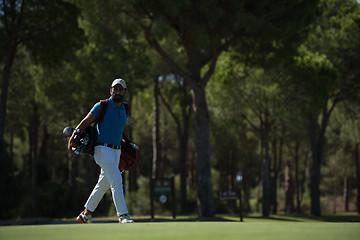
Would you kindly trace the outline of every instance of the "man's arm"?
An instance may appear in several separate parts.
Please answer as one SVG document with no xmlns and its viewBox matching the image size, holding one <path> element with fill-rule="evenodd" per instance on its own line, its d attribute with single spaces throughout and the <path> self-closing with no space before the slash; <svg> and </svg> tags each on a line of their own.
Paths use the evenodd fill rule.
<svg viewBox="0 0 360 240">
<path fill-rule="evenodd" d="M 86 128 L 88 126 L 93 122 L 95 121 L 95 117 L 90 111 L 85 118 L 80 122 L 76 128 L 77 129 L 81 129 L 79 130 L 84 131 Z M 71 153 L 72 151 L 72 147 L 75 147 L 74 136 L 75 130 L 69 139 L 68 144 L 68 149 Z"/>
<path fill-rule="evenodd" d="M 127 139 L 131 139 L 129 137 L 129 133 L 128 126 L 126 123 L 123 131 L 123 137 L 124 135 Z"/>
</svg>

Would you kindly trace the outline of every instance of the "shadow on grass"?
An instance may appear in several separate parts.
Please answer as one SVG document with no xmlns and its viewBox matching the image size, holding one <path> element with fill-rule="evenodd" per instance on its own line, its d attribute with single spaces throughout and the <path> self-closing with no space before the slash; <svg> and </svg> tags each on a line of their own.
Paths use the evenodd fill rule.
<svg viewBox="0 0 360 240">
<path fill-rule="evenodd" d="M 244 216 L 244 222 L 248 221 L 255 222 L 271 221 L 274 222 L 306 222 L 310 221 L 327 222 L 360 222 L 360 215 L 325 215 L 321 217 L 315 217 L 311 215 L 307 215 L 301 214 L 303 215 L 271 215 L 268 217 L 264 217 L 260 215 L 248 215 Z M 233 215 L 231 216 L 219 216 L 207 218 L 201 218 L 193 216 L 194 217 L 180 216 L 175 219 L 175 220 L 170 217 L 156 217 L 155 219 L 143 218 L 137 219 L 135 218 L 136 222 L 145 222 L 143 223 L 150 222 L 217 222 L 215 221 L 222 222 L 240 222 L 240 217 Z"/>
<path fill-rule="evenodd" d="M 316 217 L 309 215 L 272 215 L 269 217 L 264 217 L 260 215 L 245 215 L 244 218 L 244 222 L 250 221 L 253 222 L 261 222 L 265 221 L 280 222 L 305 222 L 309 221 L 328 222 L 360 222 L 360 215 L 325 215 L 321 217 Z M 149 218 L 145 217 L 134 217 L 135 223 L 150 223 L 173 222 L 240 222 L 240 217 L 233 215 L 231 216 L 218 216 L 206 218 L 204 217 L 200 218 L 196 216 L 177 216 L 176 220 L 171 217 L 165 217 L 159 216 L 154 219 Z M 36 225 L 59 224 L 80 224 L 74 219 L 60 219 L 38 218 L 33 219 L 25 219 L 9 221 L 0 221 L 0 226 L 13 225 Z M 118 223 L 117 219 L 102 218 L 95 218 L 93 223 Z"/>
<path fill-rule="evenodd" d="M 329 222 L 360 222 L 360 215 L 324 215 L 320 217 L 312 216 L 313 215 L 297 214 L 290 214 L 288 215 L 271 215 L 270 217 L 254 216 L 246 216 L 246 218 L 263 220 L 272 220 L 279 221 L 298 222 L 310 221 Z"/>
<path fill-rule="evenodd" d="M 136 222 L 218 222 L 238 222 L 240 221 L 239 218 L 235 219 L 234 217 L 223 217 L 219 216 L 213 217 L 200 217 L 202 218 L 196 217 L 192 217 L 180 216 L 175 219 L 164 217 L 157 217 L 153 219 L 145 219 L 147 218 L 141 219 L 136 219 L 135 217 Z"/>
<path fill-rule="evenodd" d="M 360 222 L 360 215 L 328 215 L 321 217 L 322 220 L 328 222 Z"/>
<path fill-rule="evenodd" d="M 248 215 L 244 216 L 244 222 L 249 221 L 253 222 L 272 221 L 277 222 L 275 221 L 284 222 L 305 222 L 309 221 L 330 222 L 360 222 L 360 215 L 324 215 L 320 217 L 316 217 L 311 215 L 300 214 L 302 215 L 294 214 L 289 215 L 271 215 L 268 217 L 264 217 L 260 215 Z M 160 217 L 153 219 L 155 220 L 147 219 L 136 219 L 136 222 L 210 222 L 214 221 L 227 222 L 240 222 L 240 218 L 234 215 L 232 216 L 218 216 L 209 218 L 205 218 L 191 217 L 181 216 L 173 220 L 172 218 Z"/>
<path fill-rule="evenodd" d="M 246 216 L 246 218 L 255 220 L 259 220 L 259 222 L 263 220 L 283 221 L 290 222 L 303 222 L 303 220 L 296 218 L 290 218 L 286 216 L 278 215 L 272 215 L 268 217 L 259 216 L 255 215 L 249 215 L 251 216 Z"/>
</svg>

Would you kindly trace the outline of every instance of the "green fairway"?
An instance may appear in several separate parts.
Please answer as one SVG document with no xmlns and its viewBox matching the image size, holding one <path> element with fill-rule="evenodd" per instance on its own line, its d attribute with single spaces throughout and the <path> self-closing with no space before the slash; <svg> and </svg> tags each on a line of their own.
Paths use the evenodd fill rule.
<svg viewBox="0 0 360 240">
<path fill-rule="evenodd" d="M 133 224 L 103 223 L 89 225 L 73 224 L 51 225 L 15 226 L 4 226 L 0 227 L 0 240 L 24 239 L 29 240 L 65 240 L 74 239 L 99 240 L 132 239 L 140 240 L 151 239 L 155 240 L 162 239 L 177 239 L 181 240 L 190 239 L 212 239 L 216 240 L 239 239 L 254 240 L 271 239 L 298 240 L 296 239 L 309 240 L 317 240 L 321 239 L 328 240 L 334 239 L 335 240 L 358 240 L 360 236 L 360 223 L 336 223 L 314 222 L 220 222 L 154 222 L 150 223 L 137 223 Z"/>
</svg>

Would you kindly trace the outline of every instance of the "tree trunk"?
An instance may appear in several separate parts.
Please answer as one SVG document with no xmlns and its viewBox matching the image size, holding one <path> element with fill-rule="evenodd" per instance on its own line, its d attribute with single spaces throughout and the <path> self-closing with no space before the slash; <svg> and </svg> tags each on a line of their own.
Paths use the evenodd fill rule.
<svg viewBox="0 0 360 240">
<path fill-rule="evenodd" d="M 358 149 L 359 147 L 359 143 L 356 143 L 354 147 L 353 146 L 352 155 L 353 161 L 355 165 L 356 177 L 357 195 L 357 199 L 356 203 L 358 214 L 360 214 L 360 170 L 359 157 L 359 153 Z"/>
<path fill-rule="evenodd" d="M 328 109 L 329 99 L 325 101 L 322 109 L 322 113 L 321 124 L 319 125 L 317 121 L 319 116 L 316 114 L 310 113 L 308 117 L 308 124 L 312 155 L 311 178 L 310 189 L 311 187 L 311 214 L 315 216 L 321 216 L 320 199 L 320 191 L 321 169 L 322 163 L 324 156 L 325 138 L 325 134 L 328 123 L 330 116 L 336 105 L 341 99 L 336 96 Z"/>
<path fill-rule="evenodd" d="M 264 217 L 268 217 L 270 213 L 270 171 L 269 167 L 270 169 L 269 163 L 270 165 L 269 148 L 269 128 L 270 128 L 268 120 L 268 115 L 269 114 L 265 113 L 265 118 L 261 123 L 261 151 L 262 173 L 261 171 L 262 179 L 262 213 Z"/>
<path fill-rule="evenodd" d="M 238 169 L 237 163 L 238 157 L 238 153 L 237 148 L 234 148 L 232 151 L 231 157 L 231 161 L 229 165 L 230 167 L 230 172 L 231 186 L 231 190 L 238 191 L 242 191 L 239 188 L 240 183 L 238 183 L 236 177 L 237 177 Z M 232 201 L 233 205 L 234 213 L 239 212 L 237 209 L 237 201 Z M 240 198 L 241 194 L 241 192 L 239 196 Z"/>
<path fill-rule="evenodd" d="M 67 155 L 68 165 L 68 181 L 70 186 L 71 200 L 71 207 L 72 211 L 76 211 L 79 206 L 78 205 L 78 191 L 76 181 L 76 166 L 75 168 L 76 163 L 74 162 L 77 160 L 74 160 L 72 155 L 69 151 Z"/>
<path fill-rule="evenodd" d="M 277 187 L 278 175 L 276 171 L 275 170 L 270 178 L 270 209 L 272 214 L 277 214 L 277 210 L 278 206 L 277 201 Z"/>
<path fill-rule="evenodd" d="M 37 159 L 38 157 L 37 153 L 38 145 L 38 138 L 39 124 L 38 107 L 35 101 L 32 104 L 32 116 L 31 123 L 29 127 L 30 152 L 31 166 L 31 178 L 32 200 L 32 215 L 33 217 L 37 217 L 39 212 L 38 211 L 38 180 L 37 182 L 38 175 L 37 171 L 38 165 Z"/>
<path fill-rule="evenodd" d="M 159 143 L 160 147 L 160 152 L 161 152 L 160 156 L 158 155 L 157 172 L 157 177 L 159 178 L 163 178 L 165 175 L 165 170 L 167 167 L 169 162 L 168 155 L 168 147 L 170 139 L 169 140 L 169 135 L 167 134 L 168 124 L 168 120 L 165 116 L 163 123 L 163 124 L 165 131 L 163 130 L 163 138 L 162 142 L 163 143 Z M 160 138 L 159 141 L 160 142 Z"/>
<path fill-rule="evenodd" d="M 276 131 L 275 129 L 273 138 L 271 142 L 273 157 L 271 160 L 270 165 L 272 165 L 272 168 L 270 168 L 270 205 L 271 213 L 273 214 L 277 214 L 277 181 L 278 177 L 277 164 L 277 146 Z"/>
<path fill-rule="evenodd" d="M 195 189 L 196 187 L 196 153 L 194 152 L 192 152 L 192 155 L 190 159 L 190 163 L 188 171 L 188 184 L 191 189 Z"/>
<path fill-rule="evenodd" d="M 188 148 L 189 130 L 189 126 L 191 114 L 191 96 L 189 95 L 188 88 L 184 81 L 182 88 L 182 97 L 180 105 L 181 105 L 182 119 L 182 130 L 180 133 L 180 143 L 179 141 L 180 148 L 179 150 L 180 156 L 179 160 L 180 178 L 181 204 L 181 209 L 183 213 L 187 213 L 187 187 L 186 183 L 187 175 L 187 160 Z"/>
<path fill-rule="evenodd" d="M 160 154 L 160 148 L 159 119 L 159 103 L 158 101 L 159 93 L 158 76 L 156 76 L 154 80 L 155 86 L 154 84 L 154 88 L 153 105 L 154 103 L 153 110 L 153 139 L 153 148 L 152 169 L 152 178 L 158 178 L 159 176 L 159 169 L 158 169 Z"/>
<path fill-rule="evenodd" d="M 196 159 L 197 181 L 197 186 L 198 200 L 197 202 L 199 214 L 200 217 L 209 217 L 213 216 L 215 212 L 214 203 L 212 184 L 211 168 L 210 159 L 210 140 L 209 119 L 209 115 L 206 101 L 205 92 L 205 86 L 198 86 L 196 87 L 192 87 L 193 100 L 194 114 L 195 138 L 196 152 L 197 154 Z"/>
<path fill-rule="evenodd" d="M 7 47 L 6 48 L 7 52 L 6 53 L 4 66 L 2 74 L 2 81 L 0 101 L 0 151 L 2 151 L 0 159 L 0 164 L 5 172 L 9 165 L 7 162 L 9 160 L 6 155 L 6 145 L 4 136 L 5 132 L 6 120 L 6 116 L 7 100 L 9 83 L 10 81 L 11 69 L 16 55 L 18 44 L 17 42 L 18 40 L 15 33 L 8 35 Z M 0 196 L 7 196 L 8 188 L 6 183 L 10 181 L 6 177 L 12 175 L 12 172 L 8 171 L 6 174 L 2 174 L 0 178 Z M 5 217 L 8 213 L 6 208 L 8 205 L 8 201 L 4 200 L 0 200 L 1 207 L 0 208 L 0 213 Z M 11 193 L 14 190 L 10 190 Z"/>
<path fill-rule="evenodd" d="M 226 178 L 227 174 L 226 167 L 226 161 L 228 158 L 228 156 L 223 156 L 223 160 L 222 158 L 221 161 L 220 160 L 218 165 L 219 173 L 219 180 L 218 186 L 219 184 L 219 190 L 221 190 L 222 191 L 227 189 L 227 185 Z"/>
<path fill-rule="evenodd" d="M 187 160 L 188 148 L 189 128 L 189 124 L 191 113 L 191 97 L 188 93 L 188 87 L 186 83 L 180 76 L 176 75 L 176 80 L 179 86 L 180 97 L 181 117 L 181 122 L 173 111 L 171 107 L 166 100 L 159 90 L 159 95 L 164 104 L 175 122 L 177 127 L 177 132 L 179 144 L 178 152 L 179 150 L 178 164 L 178 168 L 180 172 L 180 202 L 182 214 L 187 212 L 187 187 L 186 183 L 187 177 Z"/>
<path fill-rule="evenodd" d="M 271 175 L 270 176 L 270 205 L 272 208 L 272 214 L 277 214 L 278 207 L 277 196 L 277 190 L 279 179 L 279 174 L 281 170 L 282 161 L 282 157 L 283 139 L 282 134 L 280 137 L 279 148 L 277 145 L 278 137 L 276 133 L 276 129 L 274 129 L 274 133 L 272 142 L 273 156 L 272 163 L 272 167 L 270 171 Z"/>
<path fill-rule="evenodd" d="M 42 138 L 40 151 L 39 156 L 42 159 L 47 159 L 48 149 L 48 141 L 50 137 L 50 135 L 48 131 L 48 129 L 46 123 L 43 127 L 43 136 Z"/>
<path fill-rule="evenodd" d="M 295 140 L 295 182 L 296 200 L 296 210 L 299 215 L 300 211 L 300 202 L 301 204 L 300 195 L 300 190 L 301 184 L 299 178 L 299 152 L 300 142 L 297 140 Z"/>
<path fill-rule="evenodd" d="M 137 173 L 136 168 L 135 168 L 123 174 L 124 178 L 127 180 L 127 184 L 125 185 L 125 189 L 129 192 L 131 192 L 136 191 L 139 187 L 137 181 Z M 128 130 L 129 138 L 132 139 L 133 139 L 132 133 L 132 131 L 133 133 L 131 124 L 128 125 Z M 128 102 L 129 103 L 131 107 L 131 105 L 133 98 L 133 94 L 129 94 L 128 96 L 127 94 Z M 131 111 L 129 114 L 129 117 L 131 117 Z"/>
<path fill-rule="evenodd" d="M 244 199 L 243 204 L 243 210 L 248 213 L 252 212 L 251 207 L 250 201 L 251 195 L 251 190 L 252 186 L 253 176 L 246 171 L 246 169 L 244 169 L 243 174 L 243 180 L 241 184 L 241 185 L 243 188 L 244 195 L 243 196 Z"/>
<path fill-rule="evenodd" d="M 202 217 L 209 217 L 214 215 L 215 211 L 212 184 L 210 157 L 210 140 L 209 117 L 205 94 L 205 87 L 214 71 L 217 59 L 222 50 L 226 49 L 227 44 L 221 47 L 221 51 L 216 51 L 219 49 L 214 49 L 208 71 L 204 75 L 201 79 L 201 69 L 205 64 L 203 60 L 199 60 L 194 51 L 197 48 L 196 43 L 192 37 L 194 34 L 186 34 L 184 41 L 184 46 L 188 54 L 188 61 L 186 65 L 187 72 L 180 68 L 167 54 L 152 35 L 152 24 L 148 27 L 144 27 L 145 35 L 147 42 L 152 46 L 175 73 L 183 77 L 186 82 L 191 86 L 192 92 L 194 115 L 195 142 L 196 150 L 197 189 L 198 197 L 197 201 L 199 216 Z M 182 36 L 183 32 L 179 31 Z"/>
<path fill-rule="evenodd" d="M 293 213 L 295 208 L 294 205 L 294 190 L 295 186 L 294 181 L 292 175 L 292 165 L 289 160 L 285 169 L 285 212 L 288 213 Z"/>
<path fill-rule="evenodd" d="M 344 188 L 343 192 L 344 204 L 344 211 L 349 211 L 349 207 L 350 195 L 349 183 L 349 179 L 346 175 L 344 178 Z"/>
<path fill-rule="evenodd" d="M 14 36 L 10 35 L 8 39 L 7 46 L 7 53 L 3 70 L 1 98 L 0 107 L 0 142 L 4 142 L 4 135 L 5 129 L 7 98 L 8 90 L 10 78 L 11 68 L 13 64 L 15 57 L 17 49 L 17 38 Z"/>
<path fill-rule="evenodd" d="M 311 180 L 310 186 L 311 196 L 311 214 L 315 216 L 321 216 L 320 199 L 320 190 L 321 166 L 323 156 L 324 140 L 324 136 L 319 136 L 319 140 L 317 142 L 316 131 L 316 118 L 313 116 L 309 116 L 309 128 L 310 138 L 312 153 L 312 157 L 311 174 L 310 172 Z"/>
<path fill-rule="evenodd" d="M 336 202 L 337 196 L 337 174 L 335 173 L 333 184 L 334 184 L 333 189 L 334 190 L 333 195 L 333 213 L 336 214 L 336 206 L 337 200 Z"/>
<path fill-rule="evenodd" d="M 180 137 L 179 161 L 180 177 L 180 194 L 181 192 L 180 201 L 181 209 L 182 213 L 186 213 L 187 211 L 187 187 L 186 183 L 187 175 L 187 162 L 186 160 L 188 144 L 188 134 L 186 133 Z"/>
</svg>

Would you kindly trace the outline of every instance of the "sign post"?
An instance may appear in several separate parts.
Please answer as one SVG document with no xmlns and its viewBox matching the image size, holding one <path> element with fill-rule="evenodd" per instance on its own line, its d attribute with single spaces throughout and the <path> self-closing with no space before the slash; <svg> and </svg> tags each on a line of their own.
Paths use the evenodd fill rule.
<svg viewBox="0 0 360 240">
<path fill-rule="evenodd" d="M 172 206 L 173 218 L 175 221 L 176 215 L 176 201 L 175 194 L 174 177 L 170 178 L 163 178 L 151 179 L 150 182 L 150 201 L 151 219 L 154 220 L 154 197 L 158 197 L 158 200 L 163 204 L 167 202 L 169 197 L 171 196 L 172 200 Z"/>
<path fill-rule="evenodd" d="M 240 221 L 243 222 L 242 207 L 241 195 L 241 191 L 240 189 L 237 191 L 229 190 L 223 191 L 219 191 L 219 199 L 221 200 L 232 201 L 234 200 L 235 202 L 238 198 L 239 200 L 239 213 Z"/>
</svg>

